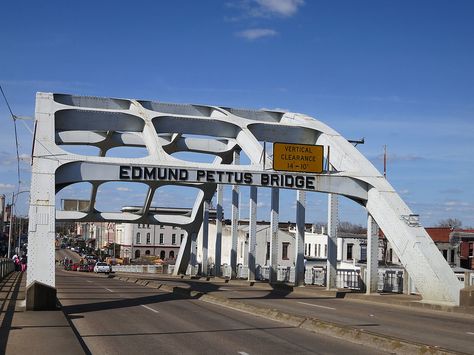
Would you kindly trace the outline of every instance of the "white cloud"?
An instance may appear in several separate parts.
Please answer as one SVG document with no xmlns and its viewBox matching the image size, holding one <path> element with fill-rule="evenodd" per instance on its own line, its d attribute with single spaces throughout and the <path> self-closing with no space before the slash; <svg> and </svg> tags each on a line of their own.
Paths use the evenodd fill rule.
<svg viewBox="0 0 474 355">
<path fill-rule="evenodd" d="M 256 14 L 267 15 L 271 15 L 275 14 L 281 16 L 288 17 L 293 16 L 304 3 L 304 0 L 254 0 L 260 6 Z"/>
<path fill-rule="evenodd" d="M 278 34 L 279 33 L 274 30 L 270 29 L 259 28 L 255 28 L 257 29 L 250 29 L 242 31 L 237 33 L 237 36 L 242 37 L 248 40 L 254 40 L 265 37 L 272 37 Z"/>
<path fill-rule="evenodd" d="M 0 183 L 0 189 L 4 190 L 3 189 L 9 190 L 14 188 L 15 186 L 11 184 L 8 184 Z"/>
<path fill-rule="evenodd" d="M 117 187 L 116 190 L 119 191 L 123 191 L 127 192 L 132 190 L 126 187 Z"/>
</svg>

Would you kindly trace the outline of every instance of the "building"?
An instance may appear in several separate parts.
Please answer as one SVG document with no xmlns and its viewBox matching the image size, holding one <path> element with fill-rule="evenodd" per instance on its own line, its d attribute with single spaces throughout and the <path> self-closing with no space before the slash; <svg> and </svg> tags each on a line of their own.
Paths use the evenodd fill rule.
<svg viewBox="0 0 474 355">
<path fill-rule="evenodd" d="M 116 224 L 117 243 L 120 244 L 120 257 L 134 259 L 144 256 L 157 256 L 164 260 L 171 262 L 175 260 L 178 254 L 181 243 L 187 232 L 178 227 L 167 225 L 133 224 L 128 223 Z"/>
</svg>

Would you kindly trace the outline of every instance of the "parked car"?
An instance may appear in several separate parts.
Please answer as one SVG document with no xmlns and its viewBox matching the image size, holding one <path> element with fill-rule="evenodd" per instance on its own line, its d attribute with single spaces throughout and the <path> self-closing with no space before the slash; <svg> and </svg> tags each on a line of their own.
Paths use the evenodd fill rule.
<svg viewBox="0 0 474 355">
<path fill-rule="evenodd" d="M 85 272 L 89 272 L 93 271 L 94 265 L 85 264 L 81 264 L 79 267 L 79 271 Z"/>
<path fill-rule="evenodd" d="M 104 262 L 97 262 L 94 267 L 94 272 L 97 273 L 110 273 L 111 271 L 111 266 Z"/>
<path fill-rule="evenodd" d="M 78 263 L 74 263 L 73 265 L 72 263 L 71 270 L 74 271 L 78 271 L 79 265 Z"/>
</svg>

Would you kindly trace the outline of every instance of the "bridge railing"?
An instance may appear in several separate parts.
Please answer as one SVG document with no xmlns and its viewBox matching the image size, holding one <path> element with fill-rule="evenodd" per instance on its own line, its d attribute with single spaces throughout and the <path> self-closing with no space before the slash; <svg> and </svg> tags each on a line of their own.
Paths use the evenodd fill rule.
<svg viewBox="0 0 474 355">
<path fill-rule="evenodd" d="M 10 259 L 4 258 L 0 258 L 0 280 L 3 280 L 3 278 L 15 270 L 15 266 L 13 261 Z"/>
<path fill-rule="evenodd" d="M 378 292 L 404 293 L 404 278 L 408 276 L 401 268 L 387 268 L 385 267 L 378 270 Z M 366 269 L 363 267 L 362 271 L 357 269 L 337 269 L 336 278 L 336 286 L 339 288 L 344 288 L 362 291 L 365 290 Z M 175 265 L 116 265 L 111 267 L 113 272 L 137 273 L 172 274 L 174 270 Z M 305 272 L 305 284 L 309 285 L 326 286 L 326 271 L 324 267 L 306 267 Z M 295 267 L 289 267 L 279 266 L 277 270 L 277 281 L 291 283 L 295 281 Z M 460 283 L 465 287 L 474 285 L 474 271 L 456 273 Z M 257 265 L 255 276 L 256 280 L 267 281 L 270 275 L 270 266 L 261 265 Z M 14 263 L 8 259 L 0 259 L 0 279 L 14 270 Z M 248 279 L 248 266 L 240 264 L 237 267 L 237 278 L 242 279 Z M 231 265 L 223 264 L 221 268 L 222 277 L 230 278 L 232 273 Z M 187 272 L 188 275 L 198 275 L 200 271 L 200 266 L 198 265 L 193 268 L 189 266 Z M 414 287 L 413 283 L 409 282 L 408 285 L 407 293 L 417 294 L 418 290 Z M 208 269 L 209 275 L 214 275 L 214 267 L 212 266 Z"/>
</svg>

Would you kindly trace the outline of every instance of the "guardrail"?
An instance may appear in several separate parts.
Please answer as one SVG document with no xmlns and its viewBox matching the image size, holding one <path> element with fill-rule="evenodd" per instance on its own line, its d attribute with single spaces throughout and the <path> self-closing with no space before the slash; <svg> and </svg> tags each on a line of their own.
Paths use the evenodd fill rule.
<svg viewBox="0 0 474 355">
<path fill-rule="evenodd" d="M 174 265 L 113 265 L 112 268 L 112 272 L 135 273 L 142 273 L 163 274 L 168 274 L 172 273 L 174 269 Z"/>
<path fill-rule="evenodd" d="M 15 270 L 15 266 L 14 262 L 10 259 L 4 258 L 0 258 L 0 280 L 3 280 L 3 278 Z"/>
</svg>

